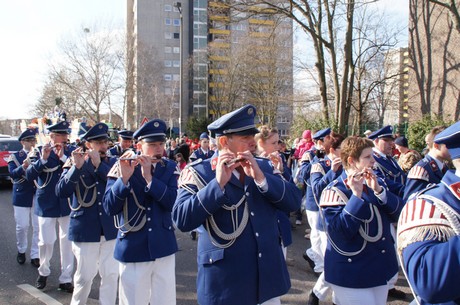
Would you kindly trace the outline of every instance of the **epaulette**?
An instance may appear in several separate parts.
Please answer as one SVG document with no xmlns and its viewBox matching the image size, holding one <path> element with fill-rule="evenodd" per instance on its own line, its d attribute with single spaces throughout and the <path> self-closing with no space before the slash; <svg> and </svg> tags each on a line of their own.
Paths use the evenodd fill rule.
<svg viewBox="0 0 460 305">
<path fill-rule="evenodd" d="M 321 195 L 320 202 L 320 206 L 323 207 L 338 206 L 342 206 L 346 204 L 347 200 L 346 201 L 345 198 L 341 198 L 345 195 L 339 191 L 336 187 L 330 185 L 325 189 L 324 189 Z"/>
<path fill-rule="evenodd" d="M 311 174 L 316 173 L 322 173 L 320 174 L 325 175 L 325 172 L 323 166 L 319 163 L 314 163 L 313 165 L 312 163 Z"/>
<path fill-rule="evenodd" d="M 447 241 L 451 237 L 456 235 L 450 223 L 444 214 L 434 204 L 419 194 L 412 199 L 408 200 L 401 212 L 398 223 L 397 243 L 399 254 L 409 245 L 416 242 L 430 240 L 435 240 L 441 242 Z"/>
<path fill-rule="evenodd" d="M 73 165 L 73 158 L 67 158 L 66 162 L 64 163 L 63 168 L 71 168 Z"/>
<path fill-rule="evenodd" d="M 121 177 L 121 175 L 120 164 L 118 160 L 112 167 L 107 175 L 108 178 L 113 178 L 117 179 L 117 178 Z"/>
<path fill-rule="evenodd" d="M 407 178 L 410 179 L 414 179 L 423 180 L 429 182 L 429 174 L 427 170 L 423 167 L 418 165 L 415 165 L 409 172 Z"/>
</svg>

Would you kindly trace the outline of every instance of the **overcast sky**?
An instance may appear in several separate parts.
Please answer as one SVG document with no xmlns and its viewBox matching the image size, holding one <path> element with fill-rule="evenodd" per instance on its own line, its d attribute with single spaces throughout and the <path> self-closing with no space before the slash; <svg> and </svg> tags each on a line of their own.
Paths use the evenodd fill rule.
<svg viewBox="0 0 460 305">
<path fill-rule="evenodd" d="M 0 50 L 0 65 L 1 69 L 0 78 L 0 119 L 30 118 L 30 111 L 33 105 L 39 98 L 47 70 L 47 63 L 49 59 L 56 50 L 59 40 L 67 33 L 85 28 L 99 20 L 103 23 L 105 22 L 124 26 L 126 14 L 126 0 L 0 0 L 0 36 L 2 40 L 2 46 Z M 401 17 L 401 21 L 407 18 L 408 0 L 382 0 L 380 5 L 391 13 Z"/>
</svg>

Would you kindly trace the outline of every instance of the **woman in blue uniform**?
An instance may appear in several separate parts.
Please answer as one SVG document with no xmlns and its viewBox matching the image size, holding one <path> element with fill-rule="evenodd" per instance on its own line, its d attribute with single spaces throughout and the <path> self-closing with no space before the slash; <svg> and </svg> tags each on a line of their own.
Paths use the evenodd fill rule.
<svg viewBox="0 0 460 305">
<path fill-rule="evenodd" d="M 321 195 L 320 203 L 325 219 L 328 237 L 328 243 L 325 255 L 325 278 L 332 288 L 341 305 L 353 305 L 357 304 L 378 305 L 386 304 L 388 289 L 388 282 L 398 270 L 394 244 L 390 230 L 390 224 L 396 221 L 402 208 L 401 199 L 390 192 L 382 180 L 378 179 L 372 169 L 375 163 L 372 150 L 373 144 L 370 140 L 356 137 L 349 137 L 342 142 L 341 149 L 341 157 L 344 170 L 341 176 L 328 185 Z"/>
</svg>

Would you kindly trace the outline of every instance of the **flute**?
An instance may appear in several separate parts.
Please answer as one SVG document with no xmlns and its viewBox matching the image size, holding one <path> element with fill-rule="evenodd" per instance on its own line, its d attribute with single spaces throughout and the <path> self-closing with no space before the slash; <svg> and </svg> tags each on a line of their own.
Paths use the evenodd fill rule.
<svg viewBox="0 0 460 305">
<path fill-rule="evenodd" d="M 225 164 L 228 168 L 229 167 L 236 163 L 245 161 L 247 159 L 240 157 L 233 159 L 228 162 L 225 162 Z"/>
</svg>

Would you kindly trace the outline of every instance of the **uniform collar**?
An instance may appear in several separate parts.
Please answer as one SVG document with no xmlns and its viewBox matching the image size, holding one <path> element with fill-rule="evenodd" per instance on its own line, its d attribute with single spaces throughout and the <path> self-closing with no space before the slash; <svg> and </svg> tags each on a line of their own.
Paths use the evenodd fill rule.
<svg viewBox="0 0 460 305">
<path fill-rule="evenodd" d="M 373 149 L 374 153 L 381 157 L 385 159 L 387 159 L 387 156 L 384 154 L 379 150 L 375 147 L 371 148 Z"/>
<path fill-rule="evenodd" d="M 436 162 L 436 166 L 437 164 L 439 171 L 440 169 L 441 171 L 444 166 L 443 162 L 442 162 L 436 158 L 428 152 L 428 156 Z"/>
</svg>

